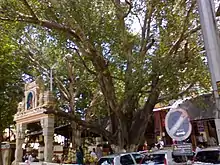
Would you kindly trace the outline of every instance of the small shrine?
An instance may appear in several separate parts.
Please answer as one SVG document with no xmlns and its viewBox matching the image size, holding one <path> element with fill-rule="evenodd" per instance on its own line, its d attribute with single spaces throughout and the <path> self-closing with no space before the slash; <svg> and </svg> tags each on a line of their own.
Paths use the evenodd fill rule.
<svg viewBox="0 0 220 165">
<path fill-rule="evenodd" d="M 24 142 L 25 138 L 25 132 L 29 123 L 38 122 L 40 122 L 43 131 L 44 149 L 43 155 L 44 161 L 45 162 L 50 162 L 52 161 L 53 153 L 53 147 L 54 125 L 54 117 L 53 115 L 45 114 L 46 109 L 44 108 L 49 107 L 50 107 L 55 105 L 55 101 L 53 96 L 51 92 L 49 91 L 45 91 L 43 81 L 39 79 L 35 81 L 27 84 L 25 86 L 24 96 L 23 101 L 18 104 L 18 108 L 17 112 L 14 117 L 14 121 L 16 122 L 16 144 L 15 159 L 16 165 L 19 165 L 20 162 L 22 162 L 23 151 L 22 146 Z"/>
</svg>

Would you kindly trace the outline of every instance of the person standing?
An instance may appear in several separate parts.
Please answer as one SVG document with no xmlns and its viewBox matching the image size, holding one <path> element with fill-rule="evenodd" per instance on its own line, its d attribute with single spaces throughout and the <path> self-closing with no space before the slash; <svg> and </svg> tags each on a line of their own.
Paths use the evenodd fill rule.
<svg viewBox="0 0 220 165">
<path fill-rule="evenodd" d="M 161 137 L 158 139 L 158 141 L 156 145 L 159 150 L 164 148 L 164 143 Z"/>
<path fill-rule="evenodd" d="M 203 135 L 203 133 L 201 133 L 198 137 L 198 143 L 203 145 L 204 147 L 205 139 Z"/>
<path fill-rule="evenodd" d="M 34 158 L 33 157 L 33 153 L 31 154 L 29 154 L 28 158 L 28 162 L 33 162 Z"/>
<path fill-rule="evenodd" d="M 24 161 L 25 163 L 26 159 L 27 161 L 29 156 L 27 152 L 23 157 L 23 163 Z"/>
<path fill-rule="evenodd" d="M 138 145 L 137 152 L 144 151 L 144 146 L 142 145 Z"/>
<path fill-rule="evenodd" d="M 82 147 L 80 146 L 76 153 L 76 163 L 79 165 L 83 165 L 84 163 L 84 153 Z"/>
<path fill-rule="evenodd" d="M 96 156 L 95 148 L 93 148 L 93 150 L 90 154 L 90 156 L 94 158 L 95 159 L 97 159 L 97 154 Z"/>
<path fill-rule="evenodd" d="M 101 145 L 97 145 L 96 152 L 97 157 L 99 160 L 102 156 L 102 150 Z"/>
<path fill-rule="evenodd" d="M 97 156 L 95 150 L 95 149 L 94 147 L 90 154 L 91 160 L 90 165 L 95 165 L 95 163 L 97 160 Z"/>
</svg>

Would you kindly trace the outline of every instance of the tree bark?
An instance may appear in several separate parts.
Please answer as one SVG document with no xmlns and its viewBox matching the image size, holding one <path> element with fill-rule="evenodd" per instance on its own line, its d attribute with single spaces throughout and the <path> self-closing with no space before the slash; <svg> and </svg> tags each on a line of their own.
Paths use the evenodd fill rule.
<svg viewBox="0 0 220 165">
<path fill-rule="evenodd" d="M 133 122 L 131 125 L 129 132 L 129 136 L 130 144 L 138 144 L 138 142 L 143 140 L 144 136 L 147 126 L 148 122 L 150 119 L 150 115 L 152 111 L 157 103 L 158 98 L 160 93 L 158 88 L 157 88 L 159 81 L 159 76 L 155 74 L 151 84 L 151 92 L 143 108 L 137 112 L 134 116 L 132 120 Z M 140 129 L 137 129 L 138 128 Z"/>
<path fill-rule="evenodd" d="M 80 145 L 81 147 L 81 132 L 79 127 L 76 122 L 72 121 L 71 123 L 72 133 L 72 144 L 74 149 L 77 149 Z"/>
<path fill-rule="evenodd" d="M 1 147 L 3 139 L 3 132 L 4 131 L 0 130 L 0 165 L 3 165 L 2 152 L 2 148 Z"/>
</svg>

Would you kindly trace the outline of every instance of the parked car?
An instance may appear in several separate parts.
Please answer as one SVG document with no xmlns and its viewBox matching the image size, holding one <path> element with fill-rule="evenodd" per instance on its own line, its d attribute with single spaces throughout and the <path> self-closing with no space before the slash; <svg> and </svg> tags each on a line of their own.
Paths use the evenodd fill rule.
<svg viewBox="0 0 220 165">
<path fill-rule="evenodd" d="M 170 162 L 172 159 L 172 152 L 169 150 L 159 150 L 151 153 L 147 153 L 143 159 L 142 158 L 141 164 L 152 165 L 156 164 L 159 165 L 165 165 L 163 164 L 167 165 L 172 163 Z"/>
<path fill-rule="evenodd" d="M 196 153 L 193 161 L 193 165 L 210 164 L 220 165 L 220 148 L 205 148 L 207 149 L 203 149 L 199 151 Z"/>
<path fill-rule="evenodd" d="M 98 162 L 98 165 L 135 165 L 140 164 L 141 160 L 143 159 L 143 155 L 141 153 L 135 152 L 131 152 L 133 153 L 122 153 L 116 154 L 105 156 L 100 158 Z"/>
<path fill-rule="evenodd" d="M 173 155 L 173 153 L 172 149 L 167 149 L 169 150 L 161 150 L 155 151 L 151 153 L 147 153 L 143 159 L 142 158 L 141 164 L 146 165 L 183 165 L 189 163 L 193 158 L 193 156 L 177 156 Z"/>
</svg>

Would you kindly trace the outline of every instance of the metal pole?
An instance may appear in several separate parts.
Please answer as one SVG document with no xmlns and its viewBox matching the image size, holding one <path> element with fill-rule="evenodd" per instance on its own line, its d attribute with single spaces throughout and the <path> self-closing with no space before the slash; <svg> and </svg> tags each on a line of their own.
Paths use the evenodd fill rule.
<svg viewBox="0 0 220 165">
<path fill-rule="evenodd" d="M 205 47 L 207 55 L 208 63 L 211 75 L 213 91 L 214 91 L 214 95 L 216 103 L 216 110 L 215 121 L 218 140 L 220 143 L 220 122 L 219 115 L 220 105 L 220 101 L 217 84 L 220 82 L 220 57 L 219 38 L 216 24 L 214 6 L 214 1 L 212 0 L 197 0 L 201 24 L 203 37 L 205 45 Z"/>
<path fill-rule="evenodd" d="M 50 71 L 50 90 L 52 93 L 53 89 L 53 68 L 51 66 Z"/>
</svg>

